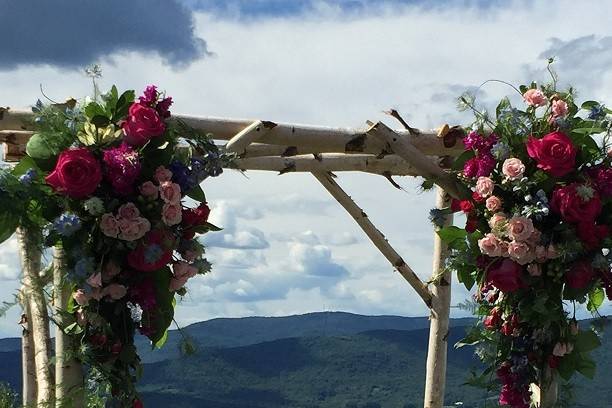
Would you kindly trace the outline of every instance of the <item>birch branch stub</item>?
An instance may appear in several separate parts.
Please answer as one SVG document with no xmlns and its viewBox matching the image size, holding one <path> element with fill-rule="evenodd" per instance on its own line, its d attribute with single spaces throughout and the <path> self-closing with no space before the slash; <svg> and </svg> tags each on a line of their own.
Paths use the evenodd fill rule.
<svg viewBox="0 0 612 408">
<path fill-rule="evenodd" d="M 334 181 L 329 173 L 312 173 L 326 189 L 342 206 L 353 218 L 378 249 L 413 288 L 428 307 L 431 307 L 431 294 L 427 287 L 390 244 L 382 233 L 375 227 L 366 214 L 338 184 Z"/>
</svg>

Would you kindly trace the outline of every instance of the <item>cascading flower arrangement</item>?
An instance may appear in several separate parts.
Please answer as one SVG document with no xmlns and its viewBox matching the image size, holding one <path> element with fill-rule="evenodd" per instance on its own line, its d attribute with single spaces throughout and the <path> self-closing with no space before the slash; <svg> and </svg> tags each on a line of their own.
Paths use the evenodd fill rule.
<svg viewBox="0 0 612 408">
<path fill-rule="evenodd" d="M 594 376 L 595 364 L 588 353 L 600 344 L 597 333 L 589 328 L 580 328 L 576 318 L 576 304 L 585 304 L 589 311 L 596 313 L 605 296 L 612 300 L 612 256 L 609 249 L 612 243 L 612 175 L 609 137 L 612 111 L 594 100 L 583 103 L 580 108 L 575 104 L 573 89 L 560 93 L 554 83 L 538 87 L 535 83 L 515 89 L 522 95 L 522 108 L 513 107 L 507 97 L 498 105 L 495 120 L 475 108 L 473 98 L 462 97 L 463 105 L 475 111 L 476 119 L 471 131 L 464 139 L 465 151 L 455 162 L 458 180 L 473 192 L 471 199 L 453 201 L 452 207 L 441 212 L 462 211 L 467 217 L 465 228 L 449 227 L 440 230 L 439 235 L 452 248 L 447 267 L 457 272 L 459 280 L 469 289 L 476 285 L 475 301 L 479 321 L 462 344 L 480 345 L 479 354 L 488 365 L 480 380 L 495 379 L 493 387 L 501 387 L 499 405 L 521 408 L 529 408 L 531 399 L 530 384 L 538 384 L 545 388 L 559 375 L 568 380 L 576 371 L 588 377 Z M 441 213 L 433 209 L 431 218 L 435 222 Z"/>
<path fill-rule="evenodd" d="M 39 101 L 34 109 L 38 130 L 27 144 L 27 154 L 13 171 L 12 182 L 40 192 L 35 206 L 39 226 L 44 228 L 44 245 L 62 247 L 67 265 L 67 279 L 72 286 L 72 297 L 67 311 L 74 319 L 74 323 L 62 329 L 78 343 L 78 359 L 95 368 L 110 382 L 112 394 L 125 405 L 140 405 L 134 385 L 140 371 L 140 360 L 134 345 L 134 336 L 138 332 L 148 337 L 154 346 L 162 347 L 174 315 L 175 295 L 184 295 L 186 280 L 210 270 L 210 265 L 204 257 L 204 247 L 194 236 L 218 228 L 208 222 L 209 210 L 200 183 L 208 177 L 218 176 L 231 157 L 221 154 L 210 138 L 194 131 L 179 121 L 169 121 L 172 99 L 161 94 L 155 86 L 149 86 L 136 101 L 134 90 L 119 95 L 115 86 L 98 101 L 90 101 L 80 106 L 73 101 L 66 105 L 43 106 Z"/>
</svg>

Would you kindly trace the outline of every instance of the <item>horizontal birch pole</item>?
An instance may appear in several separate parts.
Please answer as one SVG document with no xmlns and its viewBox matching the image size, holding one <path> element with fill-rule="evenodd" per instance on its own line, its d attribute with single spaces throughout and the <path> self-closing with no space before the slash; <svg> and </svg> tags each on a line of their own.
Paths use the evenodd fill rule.
<svg viewBox="0 0 612 408">
<path fill-rule="evenodd" d="M 278 146 L 272 154 L 267 153 L 262 155 L 279 155 L 296 150 L 296 154 L 319 153 L 364 153 L 378 155 L 388 154 L 385 142 L 368 134 L 366 129 L 339 128 L 268 122 L 261 122 L 272 128 L 257 142 Z M 252 120 L 200 117 L 185 115 L 173 115 L 174 120 L 179 120 L 196 129 L 212 134 L 216 140 L 230 140 L 257 121 Z M 407 142 L 413 145 L 425 155 L 436 156 L 457 156 L 464 150 L 460 143 L 453 143 L 446 147 L 443 138 L 439 137 L 436 131 L 421 132 L 417 134 L 411 134 L 405 130 L 397 130 L 396 133 Z M 30 131 L 34 130 L 32 123 L 33 113 L 26 111 L 16 111 L 0 108 L 0 131 Z M 262 147 L 256 145 L 246 148 L 246 156 Z M 13 143 L 7 139 L 5 143 Z"/>
<path fill-rule="evenodd" d="M 391 155 L 381 158 L 371 155 L 358 154 L 350 155 L 338 153 L 322 153 L 324 154 L 302 155 L 289 157 L 269 156 L 239 159 L 235 163 L 240 170 L 255 170 L 276 171 L 281 173 L 296 172 L 336 172 L 352 171 L 367 172 L 380 175 L 411 176 L 419 176 L 418 171 L 399 156 Z M 436 164 L 436 158 L 431 158 L 432 164 Z"/>
</svg>

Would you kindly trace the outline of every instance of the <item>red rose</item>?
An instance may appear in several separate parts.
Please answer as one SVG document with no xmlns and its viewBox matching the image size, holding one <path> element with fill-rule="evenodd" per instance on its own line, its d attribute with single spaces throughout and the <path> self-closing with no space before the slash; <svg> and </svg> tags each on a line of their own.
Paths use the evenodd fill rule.
<svg viewBox="0 0 612 408">
<path fill-rule="evenodd" d="M 473 192 L 472 195 L 472 199 L 477 203 L 481 203 L 485 201 L 485 197 L 481 196 L 479 193 L 475 192 Z"/>
<path fill-rule="evenodd" d="M 478 226 L 478 219 L 479 218 L 468 215 L 465 228 L 466 232 L 471 233 L 475 232 L 477 230 Z"/>
<path fill-rule="evenodd" d="M 592 224 L 602 211 L 602 204 L 597 192 L 593 191 L 592 197 L 585 201 L 577 192 L 577 187 L 587 187 L 578 183 L 571 183 L 573 184 L 558 188 L 553 193 L 551 203 L 551 207 L 554 212 L 560 215 L 564 221 L 577 224 L 587 222 Z"/>
<path fill-rule="evenodd" d="M 134 400 L 133 404 L 133 408 L 144 408 L 144 404 L 138 399 L 137 399 L 135 400 Z"/>
<path fill-rule="evenodd" d="M 183 209 L 182 214 L 182 225 L 184 229 L 183 238 L 186 239 L 192 239 L 195 235 L 195 231 L 193 231 L 192 227 L 196 227 L 205 224 L 207 221 L 210 213 L 210 209 L 206 203 L 201 203 L 197 208 Z"/>
<path fill-rule="evenodd" d="M 130 106 L 127 120 L 123 124 L 122 128 L 126 136 L 125 141 L 129 144 L 135 146 L 141 146 L 147 143 L 153 137 L 161 135 L 165 130 L 165 124 L 160 117 L 158 113 L 155 109 L 146 106 L 139 103 L 134 103 Z"/>
<path fill-rule="evenodd" d="M 461 211 L 461 204 L 460 206 L 461 201 L 457 199 L 453 198 L 451 200 L 451 210 L 453 213 Z"/>
<path fill-rule="evenodd" d="M 594 250 L 598 248 L 603 240 L 608 236 L 609 232 L 609 228 L 605 225 L 598 225 L 591 223 L 584 222 L 577 225 L 577 234 L 580 239 L 583 243 L 587 250 Z"/>
<path fill-rule="evenodd" d="M 171 261 L 175 242 L 174 238 L 170 232 L 162 230 L 152 230 L 147 233 L 143 241 L 133 250 L 128 254 L 127 258 L 129 266 L 139 271 L 155 271 L 167 265 Z"/>
<path fill-rule="evenodd" d="M 553 369 L 557 369 L 559 367 L 560 361 L 561 358 L 557 356 L 551 355 L 550 355 L 548 359 L 548 363 L 549 367 Z"/>
<path fill-rule="evenodd" d="M 535 159 L 537 163 L 537 167 L 556 177 L 561 177 L 569 173 L 574 169 L 577 150 L 568 136 L 561 132 L 556 131 L 546 135 L 540 139 L 530 137 L 526 145 L 528 154 L 531 158 Z"/>
<path fill-rule="evenodd" d="M 85 148 L 77 148 L 63 151 L 59 156 L 55 169 L 46 177 L 46 181 L 54 190 L 64 194 L 72 198 L 78 199 L 86 197 L 95 191 L 102 179 L 102 171 L 99 163 L 92 153 Z"/>
<path fill-rule="evenodd" d="M 595 273 L 589 261 L 583 260 L 574 263 L 566 275 L 566 282 L 569 287 L 575 289 L 582 289 L 586 287 L 593 279 L 595 277 Z"/>
<path fill-rule="evenodd" d="M 492 309 L 490 313 L 483 321 L 485 328 L 489 329 L 493 329 L 497 327 L 501 321 L 501 317 L 502 313 L 500 309 L 496 307 Z"/>
<path fill-rule="evenodd" d="M 523 267 L 519 264 L 509 259 L 502 259 L 491 266 L 487 272 L 487 282 L 492 284 L 503 292 L 512 292 L 517 290 L 523 286 L 522 275 L 523 271 Z"/>
<path fill-rule="evenodd" d="M 460 203 L 460 210 L 467 214 L 471 212 L 474 208 L 474 204 L 471 201 L 467 200 L 462 200 Z"/>
</svg>

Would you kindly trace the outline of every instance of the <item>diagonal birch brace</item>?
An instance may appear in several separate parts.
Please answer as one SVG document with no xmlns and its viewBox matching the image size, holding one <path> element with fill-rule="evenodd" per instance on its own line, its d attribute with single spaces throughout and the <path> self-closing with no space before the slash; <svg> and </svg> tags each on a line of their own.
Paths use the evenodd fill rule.
<svg viewBox="0 0 612 408">
<path fill-rule="evenodd" d="M 272 129 L 278 125 L 272 122 L 262 122 L 260 119 L 245 128 L 228 141 L 228 142 L 225 146 L 226 150 L 236 153 L 240 155 L 244 154 L 247 146 L 254 142 L 259 140 Z"/>
<path fill-rule="evenodd" d="M 331 173 L 312 173 L 327 190 L 342 206 L 354 219 L 378 249 L 413 288 L 429 308 L 432 302 L 432 296 L 427 287 L 389 243 L 383 234 L 375 227 L 366 214 L 338 184 L 333 179 Z"/>
</svg>

